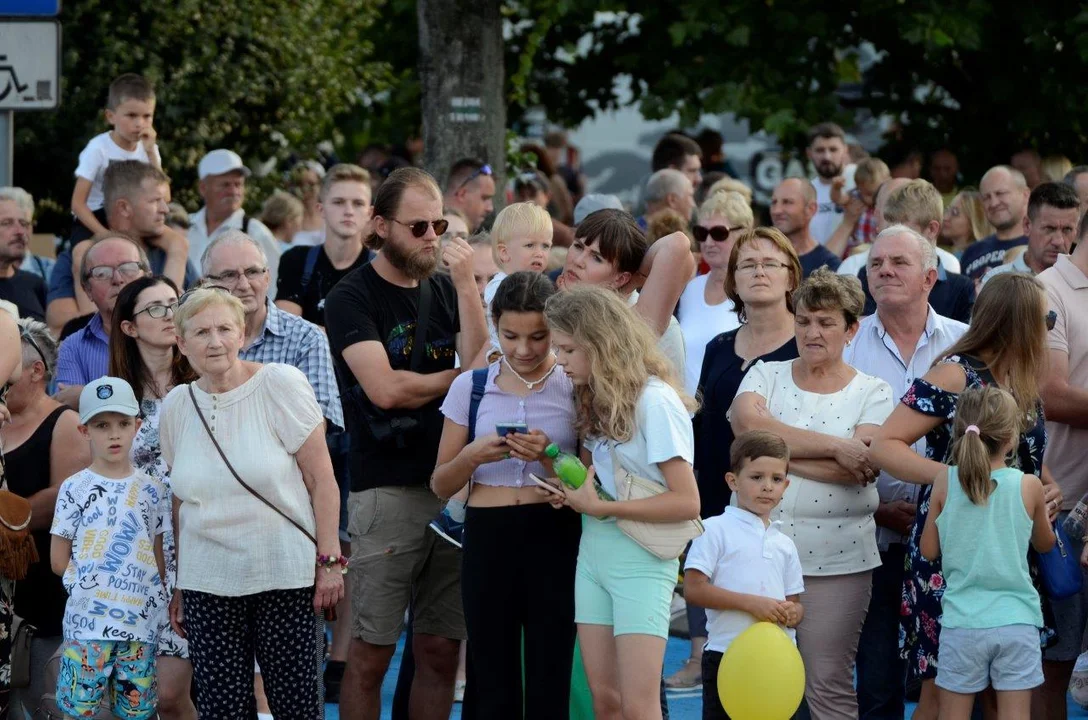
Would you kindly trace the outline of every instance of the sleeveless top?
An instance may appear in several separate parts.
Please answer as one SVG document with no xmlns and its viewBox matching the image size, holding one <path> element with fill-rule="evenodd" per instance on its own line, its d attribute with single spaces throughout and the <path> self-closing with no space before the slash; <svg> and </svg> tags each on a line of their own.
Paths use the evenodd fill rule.
<svg viewBox="0 0 1088 720">
<path fill-rule="evenodd" d="M 26 580 L 17 583 L 13 611 L 38 629 L 38 637 L 60 636 L 67 595 L 60 578 L 52 572 L 49 561 L 51 539 L 48 527 L 32 533 L 41 559 L 30 566 Z M 50 485 L 50 450 L 55 426 L 60 416 L 69 408 L 61 406 L 55 409 L 48 415 L 25 442 L 5 454 L 6 471 L 9 490 L 26 499 Z"/>
<path fill-rule="evenodd" d="M 1024 504 L 1021 487 L 1024 472 L 1008 467 L 992 471 L 993 490 L 983 505 L 973 504 L 960 485 L 957 466 L 948 469 L 948 491 L 944 508 L 935 522 L 939 531 L 946 588 L 942 599 L 944 627 L 980 629 L 1020 624 L 1042 627 L 1043 621 L 1039 597 L 1030 577 L 1027 555 L 1033 524 Z"/>
</svg>

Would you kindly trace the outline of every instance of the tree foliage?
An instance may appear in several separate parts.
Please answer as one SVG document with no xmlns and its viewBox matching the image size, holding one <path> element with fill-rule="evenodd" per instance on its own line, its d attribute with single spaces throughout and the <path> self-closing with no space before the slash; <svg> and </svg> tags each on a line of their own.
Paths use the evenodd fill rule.
<svg viewBox="0 0 1088 720">
<path fill-rule="evenodd" d="M 961 163 L 977 168 L 1023 145 L 1080 158 L 1088 157 L 1088 134 L 1081 112 L 1088 102 L 1088 87 L 1080 81 L 1079 69 L 1088 61 L 1088 11 L 1083 3 L 1048 0 L 1024 3 L 1001 0 L 964 0 L 952 4 L 930 0 L 869 0 L 826 3 L 815 0 L 680 0 L 671 4 L 651 1 L 526 0 L 512 4 L 511 74 L 517 71 L 526 52 L 533 56 L 522 107 L 544 106 L 552 120 L 573 126 L 599 109 L 615 108 L 622 102 L 613 78 L 630 75 L 635 99 L 646 118 L 661 119 L 678 110 L 684 121 L 694 122 L 701 113 L 731 111 L 779 137 L 785 146 L 797 146 L 807 128 L 820 120 L 837 119 L 849 125 L 858 108 L 897 118 L 896 144 L 928 150 L 946 144 L 960 153 Z M 544 38 L 532 37 L 541 27 L 535 18 L 546 17 Z"/>
<path fill-rule="evenodd" d="M 137 71 L 155 82 L 157 93 L 156 124 L 166 172 L 172 177 L 175 198 L 195 208 L 196 163 L 207 150 L 222 146 L 236 150 L 251 167 L 292 150 L 311 151 L 321 141 L 329 138 L 339 119 L 360 102 L 362 95 L 388 85 L 389 66 L 373 59 L 374 45 L 363 37 L 376 16 L 380 0 L 236 0 L 227 3 L 205 0 L 84 0 L 62 3 L 63 69 L 61 105 L 58 111 L 17 116 L 15 180 L 36 196 L 68 207 L 79 152 L 90 137 L 109 128 L 102 117 L 109 82 L 120 73 Z"/>
</svg>

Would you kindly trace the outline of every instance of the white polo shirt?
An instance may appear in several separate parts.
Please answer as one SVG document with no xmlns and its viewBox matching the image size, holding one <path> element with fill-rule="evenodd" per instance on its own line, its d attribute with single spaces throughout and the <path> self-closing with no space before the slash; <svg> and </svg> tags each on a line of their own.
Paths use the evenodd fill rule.
<svg viewBox="0 0 1088 720">
<path fill-rule="evenodd" d="M 889 384 L 896 398 L 900 398 L 917 378 L 923 377 L 929 370 L 934 360 L 959 339 L 967 330 L 967 324 L 936 314 L 932 307 L 928 307 L 926 326 L 918 341 L 911 357 L 905 360 L 881 322 L 879 306 L 877 313 L 862 319 L 857 334 L 844 351 L 844 361 L 859 371 L 880 378 Z M 920 486 L 898 480 L 882 471 L 877 480 L 877 487 L 882 503 L 901 499 L 915 504 Z M 880 550 L 886 550 L 890 544 L 904 543 L 907 538 L 891 530 L 877 526 L 877 539 Z M 926 442 L 924 436 L 911 447 L 922 456 L 925 452 Z"/>
<path fill-rule="evenodd" d="M 706 575 L 714 586 L 734 592 L 761 596 L 781 600 L 804 592 L 803 576 L 797 549 L 793 541 L 779 530 L 779 522 L 772 522 L 768 528 L 758 516 L 746 510 L 731 506 L 721 515 L 704 521 L 704 533 L 693 541 L 687 555 L 685 570 L 696 570 Z M 736 610 L 716 610 L 707 608 L 708 641 L 704 649 L 724 653 L 734 639 L 757 621 L 751 614 Z M 783 628 L 792 639 L 796 639 L 794 628 Z"/>
<path fill-rule="evenodd" d="M 188 231 L 189 257 L 194 266 L 203 274 L 201 263 L 201 257 L 205 249 L 210 242 L 228 229 L 243 230 L 244 210 L 238 209 L 209 235 L 207 228 L 206 207 L 202 207 L 199 211 L 190 215 L 191 226 Z M 277 284 L 279 261 L 281 252 L 279 243 L 268 228 L 255 217 L 250 216 L 245 232 L 260 245 L 266 257 L 270 279 L 270 287 L 274 295 Z"/>
</svg>

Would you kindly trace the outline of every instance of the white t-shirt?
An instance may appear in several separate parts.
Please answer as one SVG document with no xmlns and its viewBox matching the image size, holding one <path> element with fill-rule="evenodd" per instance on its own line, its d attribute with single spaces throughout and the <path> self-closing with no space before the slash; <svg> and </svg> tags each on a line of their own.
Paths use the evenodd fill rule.
<svg viewBox="0 0 1088 720">
<path fill-rule="evenodd" d="M 766 527 L 760 517 L 738 507 L 727 507 L 722 515 L 704 520 L 704 533 L 693 541 L 686 558 L 685 570 L 696 570 L 706 575 L 714 586 L 734 592 L 782 600 L 804 592 L 803 576 L 797 549 L 792 540 L 780 531 L 778 521 Z M 724 653 L 735 638 L 757 621 L 751 614 L 737 610 L 716 610 L 707 608 L 708 641 L 704 649 Z M 792 639 L 797 639 L 794 628 L 783 628 Z"/>
<path fill-rule="evenodd" d="M 815 481 L 790 473 L 790 484 L 772 518 L 782 521 L 782 531 L 796 543 L 805 575 L 828 576 L 852 574 L 880 566 L 874 513 L 879 504 L 879 494 L 875 484 L 846 486 Z M 793 361 L 779 362 L 758 361 L 749 371 L 738 389 L 737 396 L 750 391 L 762 396 L 772 417 L 789 426 L 841 438 L 852 438 L 858 425 L 881 425 L 892 412 L 894 404 L 891 388 L 884 380 L 859 372 L 841 391 L 824 394 L 802 390 L 794 382 L 792 372 Z"/>
<path fill-rule="evenodd" d="M 135 150 L 129 151 L 122 148 L 113 141 L 109 132 L 104 132 L 91 139 L 80 154 L 75 175 L 92 183 L 87 199 L 87 207 L 93 211 L 103 208 L 104 204 L 103 181 L 105 170 L 112 161 L 136 160 L 149 164 L 149 157 L 142 143 L 138 143 Z M 158 145 L 154 146 L 158 154 Z"/>
<path fill-rule="evenodd" d="M 110 479 L 87 468 L 64 480 L 58 494 L 50 533 L 72 541 L 72 557 L 62 581 L 69 595 L 63 620 L 63 635 L 66 640 L 115 640 L 155 643 L 166 620 L 167 595 L 154 553 L 155 538 L 165 531 L 165 516 L 169 511 L 166 489 L 160 481 L 138 472 L 127 478 Z"/>
<path fill-rule="evenodd" d="M 497 328 L 492 317 L 491 306 L 493 300 L 502 281 L 508 276 L 505 272 L 499 271 L 492 278 L 485 287 L 483 298 L 485 305 L 485 314 L 492 348 L 497 351 L 501 351 L 497 332 Z"/>
<path fill-rule="evenodd" d="M 684 339 L 684 335 L 679 322 L 675 316 L 671 316 L 665 332 L 659 337 L 658 346 L 672 364 L 678 378 L 684 378 L 686 370 L 686 355 Z M 628 298 L 628 306 L 635 307 L 639 297 L 639 293 L 637 290 L 632 292 Z"/>
<path fill-rule="evenodd" d="M 636 426 L 633 437 L 629 441 L 618 444 L 611 440 L 600 438 L 588 438 L 585 446 L 591 450 L 596 475 L 602 486 L 611 496 L 616 497 L 616 487 L 609 447 L 613 447 L 624 468 L 631 473 L 663 485 L 668 485 L 657 464 L 679 457 L 692 464 L 694 453 L 694 436 L 690 416 L 675 390 L 659 378 L 651 377 L 640 394 L 636 407 Z"/>
<path fill-rule="evenodd" d="M 173 389 L 163 401 L 160 422 L 161 453 L 171 469 L 171 484 L 175 497 L 181 500 L 177 588 L 233 597 L 280 589 L 296 589 L 314 584 L 316 548 L 298 529 L 247 491 L 230 472 L 197 416 L 186 384 Z M 290 365 L 272 363 L 263 365 L 247 382 L 225 393 L 209 394 L 194 386 L 196 400 L 228 459 L 244 481 L 313 535 L 316 526 L 311 499 L 294 455 L 324 419 L 306 375 Z"/>
<path fill-rule="evenodd" d="M 717 305 L 708 305 L 705 299 L 705 291 L 710 275 L 702 275 L 690 280 L 679 301 L 678 318 L 685 346 L 685 390 L 693 396 L 696 392 L 707 344 L 718 335 L 738 328 L 740 324 L 733 302 L 728 299 Z"/>
<path fill-rule="evenodd" d="M 811 180 L 816 191 L 817 201 L 817 212 L 810 221 L 809 230 L 815 240 L 822 245 L 829 240 L 842 221 L 844 210 L 831 201 L 831 182 L 824 183 L 820 177 Z M 850 188 L 844 188 L 844 192 L 848 192 Z"/>
</svg>

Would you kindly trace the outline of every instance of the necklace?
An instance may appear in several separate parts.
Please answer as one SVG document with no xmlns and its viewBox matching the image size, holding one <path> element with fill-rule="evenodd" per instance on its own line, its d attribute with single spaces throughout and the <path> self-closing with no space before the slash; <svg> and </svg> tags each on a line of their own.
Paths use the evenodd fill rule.
<svg viewBox="0 0 1088 720">
<path fill-rule="evenodd" d="M 509 369 L 511 373 L 525 385 L 528 390 L 532 391 L 534 387 L 542 383 L 548 379 L 558 365 L 554 364 L 542 377 L 534 381 L 528 381 L 519 374 L 511 365 L 504 354 L 502 358 L 503 364 Z M 550 354 L 539 364 L 543 364 L 551 356 Z M 541 365 L 538 364 L 537 368 Z"/>
</svg>

